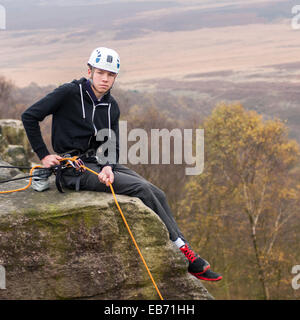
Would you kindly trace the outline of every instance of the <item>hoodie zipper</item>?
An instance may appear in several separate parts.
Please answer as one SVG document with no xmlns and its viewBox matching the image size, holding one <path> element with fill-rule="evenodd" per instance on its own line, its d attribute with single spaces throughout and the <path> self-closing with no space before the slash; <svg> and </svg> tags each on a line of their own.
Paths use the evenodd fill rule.
<svg viewBox="0 0 300 320">
<path fill-rule="evenodd" d="M 96 106 L 88 91 L 86 91 L 86 92 L 90 98 L 92 102 L 93 106 L 92 119 L 92 123 L 94 128 L 95 134 L 94 134 L 96 137 L 97 133 L 97 129 L 94 123 L 94 118 Z"/>
<path fill-rule="evenodd" d="M 109 138 L 111 138 L 111 118 L 110 113 L 111 107 L 111 103 L 97 103 L 99 104 L 95 105 L 94 101 L 88 91 L 86 89 L 86 92 L 92 102 L 93 107 L 92 118 L 92 122 L 94 130 L 94 136 L 97 136 L 98 131 L 94 122 L 95 111 L 97 106 L 103 105 L 108 106 L 108 112 L 107 110 L 108 120 L 109 134 Z M 82 84 L 79 84 L 80 89 L 81 101 L 82 107 L 83 119 L 87 118 L 86 117 L 84 103 L 83 99 Z M 90 145 L 90 141 L 91 143 L 92 136 L 90 136 L 88 144 L 88 148 Z M 102 99 L 101 97 L 101 99 L 100 102 Z"/>
<path fill-rule="evenodd" d="M 86 89 L 86 93 L 87 93 L 89 97 L 92 102 L 93 106 L 92 118 L 92 122 L 94 129 L 95 133 L 94 136 L 97 136 L 98 131 L 94 123 L 94 118 L 96 107 L 101 105 L 106 106 L 108 106 L 108 112 L 107 110 L 108 116 L 109 138 L 111 138 L 111 116 L 110 118 L 111 103 L 98 103 L 96 106 L 92 98 L 87 90 Z M 83 103 L 83 96 L 81 96 L 83 112 L 84 112 L 84 117 L 85 119 L 85 115 Z M 81 86 L 80 89 L 82 90 Z M 90 145 L 90 140 L 89 143 Z M 91 141 L 91 138 L 90 139 Z"/>
</svg>

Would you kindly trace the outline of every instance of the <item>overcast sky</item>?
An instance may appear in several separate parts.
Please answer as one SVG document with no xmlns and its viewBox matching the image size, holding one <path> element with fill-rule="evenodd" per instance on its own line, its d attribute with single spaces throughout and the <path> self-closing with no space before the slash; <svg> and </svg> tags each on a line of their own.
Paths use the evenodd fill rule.
<svg viewBox="0 0 300 320">
<path fill-rule="evenodd" d="M 105 29 L 114 29 L 120 27 L 140 29 L 171 31 L 175 28 L 177 30 L 195 29 L 201 27 L 210 27 L 222 25 L 222 20 L 226 20 L 226 26 L 229 23 L 236 24 L 237 19 L 233 16 L 229 22 L 228 14 L 244 14 L 249 13 L 258 18 L 263 18 L 267 23 L 280 18 L 287 18 L 291 16 L 291 9 L 297 1 L 291 0 L 220 0 L 216 1 L 210 0 L 197 0 L 199 1 L 187 0 L 154 0 L 149 1 L 141 0 L 84 0 L 25 0 L 0 0 L 0 2 L 6 9 L 6 20 L 7 30 L 38 30 L 50 28 L 55 29 L 63 29 L 88 25 L 91 27 L 96 27 Z M 143 18 L 139 20 L 139 15 L 146 12 L 150 12 L 147 22 Z M 207 19 L 210 14 L 218 14 L 217 19 Z M 162 20 L 161 13 L 164 10 L 169 10 L 164 13 Z M 246 25 L 252 21 L 245 20 Z M 238 20 L 238 24 L 243 23 Z M 256 22 L 254 18 L 252 22 Z"/>
</svg>

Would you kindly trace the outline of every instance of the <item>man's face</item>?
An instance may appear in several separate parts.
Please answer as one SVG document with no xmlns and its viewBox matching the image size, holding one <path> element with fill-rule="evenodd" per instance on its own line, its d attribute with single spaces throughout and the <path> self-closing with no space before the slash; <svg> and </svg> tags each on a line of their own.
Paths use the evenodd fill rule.
<svg viewBox="0 0 300 320">
<path fill-rule="evenodd" d="M 93 84 L 94 88 L 97 92 L 98 93 L 102 95 L 106 93 L 113 85 L 117 74 L 112 72 L 100 69 L 94 68 L 93 72 L 89 68 L 88 73 L 89 77 L 91 77 L 93 81 Z"/>
</svg>

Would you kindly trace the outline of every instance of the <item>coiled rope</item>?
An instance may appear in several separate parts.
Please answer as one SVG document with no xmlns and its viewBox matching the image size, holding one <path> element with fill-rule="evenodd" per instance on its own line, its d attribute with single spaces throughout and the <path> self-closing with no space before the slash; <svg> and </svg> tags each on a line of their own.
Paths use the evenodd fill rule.
<svg viewBox="0 0 300 320">
<path fill-rule="evenodd" d="M 32 167 L 31 167 L 30 171 L 29 180 L 28 184 L 24 187 L 22 188 L 10 190 L 4 191 L 0 191 L 0 194 L 12 193 L 14 192 L 23 191 L 27 189 L 31 186 L 33 175 L 33 171 L 38 168 L 43 168 L 39 165 L 36 166 Z M 22 177 L 20 178 L 7 180 L 5 181 L 1 181 L 1 183 L 6 182 L 13 181 L 19 179 L 28 178 L 26 177 Z M 15 168 L 17 167 L 0 166 L 3 168 Z"/>
</svg>

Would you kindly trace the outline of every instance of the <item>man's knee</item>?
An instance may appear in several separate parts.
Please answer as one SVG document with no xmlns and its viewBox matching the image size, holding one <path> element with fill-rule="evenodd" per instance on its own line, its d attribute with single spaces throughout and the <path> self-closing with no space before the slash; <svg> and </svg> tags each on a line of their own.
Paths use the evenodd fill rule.
<svg viewBox="0 0 300 320">
<path fill-rule="evenodd" d="M 156 186 L 152 184 L 150 184 L 151 188 L 153 192 L 156 196 L 158 198 L 161 200 L 166 200 L 166 196 L 165 192 Z"/>
<path fill-rule="evenodd" d="M 160 202 L 162 201 L 166 201 L 166 194 L 160 189 L 147 181 L 141 181 L 138 186 L 137 189 L 137 193 L 141 196 L 146 199 L 152 199 L 153 197 L 157 198 Z"/>
<path fill-rule="evenodd" d="M 140 181 L 136 187 L 136 191 L 139 193 L 144 194 L 151 193 L 151 189 L 150 184 L 146 181 Z"/>
</svg>

